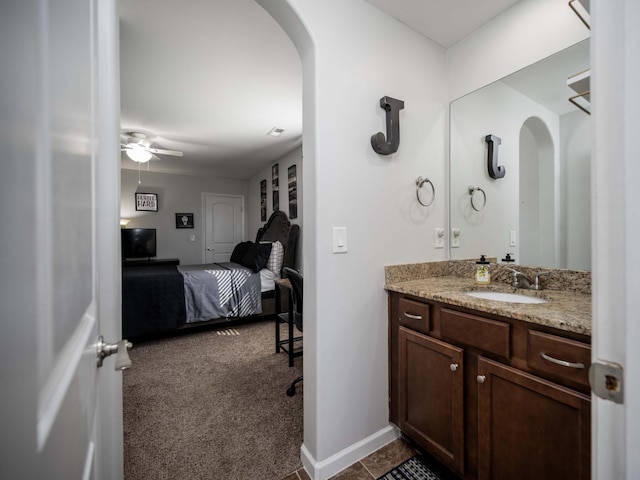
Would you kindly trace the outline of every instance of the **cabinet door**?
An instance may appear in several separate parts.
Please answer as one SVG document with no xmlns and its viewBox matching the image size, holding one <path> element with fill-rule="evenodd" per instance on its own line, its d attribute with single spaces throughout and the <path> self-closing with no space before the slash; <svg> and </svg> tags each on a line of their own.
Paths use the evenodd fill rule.
<svg viewBox="0 0 640 480">
<path fill-rule="evenodd" d="M 581 480 L 590 479 L 590 399 L 585 395 L 485 358 L 479 357 L 478 364 L 478 479 L 564 480 L 569 479 Z"/>
<path fill-rule="evenodd" d="M 425 335 L 400 327 L 399 332 L 398 364 L 399 382 L 399 427 L 411 438 L 444 464 L 459 474 L 463 474 L 464 461 L 463 382 L 463 350 Z"/>
</svg>

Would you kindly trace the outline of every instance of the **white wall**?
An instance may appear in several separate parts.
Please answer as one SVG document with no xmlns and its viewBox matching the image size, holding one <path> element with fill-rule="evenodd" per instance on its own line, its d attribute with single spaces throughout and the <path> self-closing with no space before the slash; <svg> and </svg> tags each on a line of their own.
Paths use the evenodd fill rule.
<svg viewBox="0 0 640 480">
<path fill-rule="evenodd" d="M 532 64 L 589 37 L 589 31 L 568 6 L 565 0 L 522 0 L 447 50 L 449 96 L 450 100 L 458 98 L 476 89 L 500 79 L 524 67 Z"/>
<path fill-rule="evenodd" d="M 446 109 L 445 50 L 362 1 L 329 0 L 321 3 L 304 0 L 289 0 L 314 43 L 312 52 L 306 44 L 297 44 L 303 52 L 305 122 L 304 155 L 304 190 L 305 344 L 304 366 L 305 435 L 302 461 L 321 478 L 350 463 L 370 447 L 377 448 L 376 439 L 388 432 L 387 301 L 383 287 L 384 265 L 446 259 L 446 251 L 434 249 L 434 228 L 444 226 L 445 218 Z M 400 112 L 401 141 L 398 153 L 386 157 L 374 153 L 369 138 L 385 128 L 385 114 L 378 101 L 386 95 L 403 100 L 406 108 Z M 432 207 L 421 207 L 415 197 L 417 176 L 430 177 L 438 194 Z M 332 254 L 332 230 L 334 226 L 346 226 L 349 252 L 345 254 Z M 262 2 L 271 11 L 277 11 L 278 2 Z"/>
<path fill-rule="evenodd" d="M 224 179 L 214 177 L 182 175 L 148 172 L 143 169 L 141 173 L 142 184 L 138 185 L 138 171 L 121 169 L 121 217 L 131 220 L 125 228 L 157 228 L 157 258 L 179 258 L 182 265 L 201 264 L 203 260 L 204 217 L 202 193 L 213 193 L 239 195 L 247 198 L 247 181 Z M 158 212 L 144 212 L 135 210 L 135 191 L 158 194 Z M 194 229 L 176 229 L 175 224 L 175 213 L 194 213 Z M 245 215 L 245 235 L 253 240 L 255 233 L 251 237 L 251 232 L 246 230 L 247 220 Z M 190 241 L 190 235 L 195 235 L 195 242 Z"/>
<path fill-rule="evenodd" d="M 551 55 L 589 37 L 589 32 L 565 2 L 554 0 L 523 0 L 447 50 L 449 97 L 452 101 Z M 558 266 L 571 268 L 588 269 L 589 256 L 585 257 L 584 250 L 589 248 L 589 242 L 584 242 L 584 224 L 587 220 L 573 221 L 581 233 L 574 235 L 566 227 L 568 211 L 565 207 L 560 213 L 562 221 L 555 223 L 562 228 L 556 234 L 557 245 L 567 245 L 559 250 Z M 566 180 L 560 179 L 562 183 L 557 185 L 555 193 L 558 202 L 568 201 L 575 206 L 577 198 L 572 192 L 568 198 L 565 194 Z M 579 182 L 570 180 L 575 191 Z M 568 251 L 573 251 L 571 261 L 568 260 Z M 575 208 L 570 206 L 571 213 L 576 213 Z M 452 212 L 457 207 L 453 201 Z M 459 258 L 456 251 L 454 257 Z M 456 177 L 451 173 L 451 179 Z M 557 164 L 556 171 L 560 171 Z"/>
<path fill-rule="evenodd" d="M 560 157 L 562 163 L 561 170 L 563 174 L 561 191 L 564 217 L 560 223 L 564 240 L 560 245 L 566 245 L 563 257 L 566 268 L 586 270 L 591 270 L 591 244 L 590 240 L 591 224 L 590 218 L 591 202 L 590 176 L 591 164 L 591 117 L 580 110 L 560 117 L 561 152 Z"/>
<path fill-rule="evenodd" d="M 302 147 L 298 147 L 271 164 L 247 181 L 248 190 L 246 208 L 250 240 L 254 240 L 257 230 L 266 223 L 261 220 L 260 197 L 260 182 L 265 179 L 267 183 L 267 206 L 266 217 L 267 221 L 273 211 L 272 166 L 277 163 L 279 174 L 279 209 L 287 214 L 292 223 L 300 226 L 301 232 L 298 241 L 298 246 L 296 262 L 296 267 L 302 271 L 302 238 L 304 234 L 303 221 L 303 193 L 304 189 L 303 174 Z M 290 219 L 288 183 L 288 170 L 292 165 L 296 165 L 297 203 L 297 218 Z"/>
</svg>

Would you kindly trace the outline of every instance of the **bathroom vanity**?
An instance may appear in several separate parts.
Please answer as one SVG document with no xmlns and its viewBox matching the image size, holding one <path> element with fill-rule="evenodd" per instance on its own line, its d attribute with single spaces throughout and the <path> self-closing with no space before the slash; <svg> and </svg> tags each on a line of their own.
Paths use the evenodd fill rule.
<svg viewBox="0 0 640 480">
<path fill-rule="evenodd" d="M 515 290 L 508 285 L 508 273 L 493 265 L 493 285 L 481 287 L 474 286 L 472 265 L 460 261 L 410 266 L 403 270 L 391 266 L 386 268 L 386 288 L 389 294 L 389 319 L 390 419 L 409 438 L 461 477 L 473 479 L 590 479 L 590 392 L 589 385 L 591 305 L 589 288 L 582 272 L 576 272 L 576 279 L 567 271 L 553 272 L 549 282 L 566 282 L 568 289 L 533 291 Z M 505 293 L 507 301 L 487 300 L 469 295 L 473 290 Z M 544 303 L 518 303 L 509 301 L 509 293 L 532 296 Z"/>
</svg>

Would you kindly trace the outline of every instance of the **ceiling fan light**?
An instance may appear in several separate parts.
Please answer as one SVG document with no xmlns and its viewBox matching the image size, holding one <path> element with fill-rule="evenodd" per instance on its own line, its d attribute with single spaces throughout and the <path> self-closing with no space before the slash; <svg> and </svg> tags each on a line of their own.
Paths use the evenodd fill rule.
<svg viewBox="0 0 640 480">
<path fill-rule="evenodd" d="M 136 145 L 126 150 L 126 153 L 129 158 L 138 163 L 143 163 L 147 162 L 152 158 L 152 154 L 144 148 L 138 145 Z"/>
</svg>

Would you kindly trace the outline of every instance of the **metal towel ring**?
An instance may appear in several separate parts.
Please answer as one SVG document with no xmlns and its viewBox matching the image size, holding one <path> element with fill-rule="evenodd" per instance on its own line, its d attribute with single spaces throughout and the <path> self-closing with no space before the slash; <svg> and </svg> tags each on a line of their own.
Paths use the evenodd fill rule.
<svg viewBox="0 0 640 480">
<path fill-rule="evenodd" d="M 416 180 L 416 195 L 418 202 L 422 205 L 426 207 L 430 206 L 433 202 L 435 198 L 435 188 L 433 184 L 430 180 L 426 178 L 418 177 Z M 430 200 L 426 203 L 423 202 L 420 197 L 420 191 L 423 186 L 427 182 L 431 187 L 432 191 L 432 195 Z"/>
<path fill-rule="evenodd" d="M 483 189 L 478 186 L 469 185 L 468 190 L 472 208 L 476 211 L 483 211 L 486 205 L 486 194 Z M 483 202 L 481 207 L 479 209 L 474 203 L 474 195 L 477 191 L 481 192 L 483 197 Z"/>
</svg>

